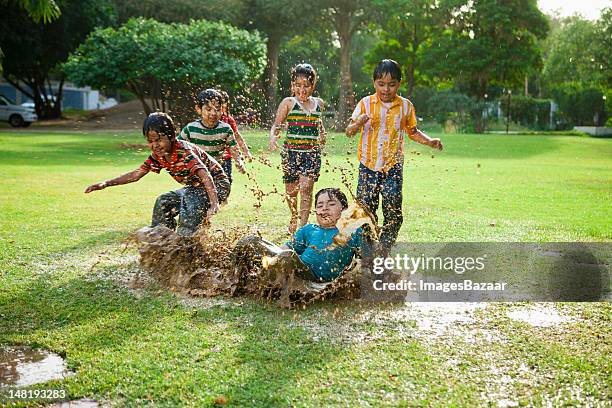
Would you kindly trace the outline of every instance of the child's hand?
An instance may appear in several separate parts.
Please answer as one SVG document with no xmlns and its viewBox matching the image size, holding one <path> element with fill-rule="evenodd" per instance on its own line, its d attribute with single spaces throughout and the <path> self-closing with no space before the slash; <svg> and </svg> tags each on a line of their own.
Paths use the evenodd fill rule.
<svg viewBox="0 0 612 408">
<path fill-rule="evenodd" d="M 355 123 L 356 123 L 360 126 L 362 126 L 370 120 L 370 119 L 369 115 L 365 114 L 361 114 L 356 120 Z"/>
<path fill-rule="evenodd" d="M 245 174 L 246 173 L 246 169 L 243 161 L 241 160 L 237 161 L 236 162 L 236 166 L 238 170 L 241 174 Z"/>
<path fill-rule="evenodd" d="M 89 193 L 93 191 L 100 190 L 101 190 L 107 187 L 107 183 L 105 182 L 101 182 L 88 186 L 84 192 L 85 193 Z"/>
<path fill-rule="evenodd" d="M 247 149 L 245 153 L 244 151 L 244 155 L 247 162 L 252 162 L 253 160 L 253 156 L 251 152 Z"/>
<path fill-rule="evenodd" d="M 319 142 L 322 147 L 326 144 L 327 137 L 327 133 L 328 132 L 324 131 L 319 135 Z"/>
<path fill-rule="evenodd" d="M 220 208 L 220 207 L 218 203 L 214 203 L 216 204 L 212 204 L 207 211 L 207 218 L 210 218 L 218 212 L 219 212 Z"/>
<path fill-rule="evenodd" d="M 443 150 L 443 146 L 441 140 L 438 138 L 432 138 L 429 144 L 430 146 L 431 147 L 438 150 Z"/>
<path fill-rule="evenodd" d="M 278 135 L 273 137 L 271 137 L 269 143 L 269 150 L 273 152 L 274 151 L 278 150 L 278 146 L 277 143 L 279 139 Z"/>
</svg>

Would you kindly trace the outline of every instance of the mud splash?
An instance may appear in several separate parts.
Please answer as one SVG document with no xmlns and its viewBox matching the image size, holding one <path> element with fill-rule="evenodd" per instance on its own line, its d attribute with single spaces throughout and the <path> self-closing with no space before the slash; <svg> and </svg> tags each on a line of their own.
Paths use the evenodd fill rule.
<svg viewBox="0 0 612 408">
<path fill-rule="evenodd" d="M 197 296 L 210 297 L 220 295 L 232 296 L 251 295 L 275 301 L 278 306 L 287 308 L 304 307 L 308 304 L 328 297 L 355 298 L 359 293 L 359 284 L 361 272 L 360 262 L 356 261 L 338 278 L 332 282 L 313 282 L 303 277 L 290 261 L 282 259 L 289 251 L 283 251 L 275 245 L 249 233 L 247 228 L 228 230 L 211 230 L 209 226 L 204 226 L 192 237 L 181 236 L 167 228 L 159 226 L 154 228 L 146 227 L 135 232 L 132 237 L 139 247 L 141 269 L 155 279 L 158 283 L 172 291 Z M 369 214 L 356 204 L 352 204 L 343 214 L 338 226 L 340 231 L 332 246 L 345 245 L 353 232 L 362 225 L 369 224 L 375 232 L 377 228 Z M 272 267 L 280 258 L 282 266 Z"/>
</svg>

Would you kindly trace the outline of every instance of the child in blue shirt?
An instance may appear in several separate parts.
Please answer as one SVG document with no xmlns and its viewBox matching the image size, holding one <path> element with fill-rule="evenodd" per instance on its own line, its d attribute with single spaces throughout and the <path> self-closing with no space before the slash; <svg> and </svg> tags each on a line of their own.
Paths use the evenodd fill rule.
<svg viewBox="0 0 612 408">
<path fill-rule="evenodd" d="M 355 255 L 359 253 L 362 241 L 362 232 L 361 228 L 354 232 L 345 245 L 334 244 L 334 237 L 340 233 L 336 225 L 343 210 L 348 207 L 348 201 L 346 195 L 336 188 L 326 188 L 317 192 L 315 196 L 315 205 L 317 224 L 307 224 L 300 228 L 286 244 L 280 247 L 257 236 L 247 236 L 238 242 L 234 250 L 235 257 L 245 257 L 249 259 L 258 259 L 264 256 L 272 256 L 274 260 L 268 268 L 287 273 L 293 271 L 300 277 L 306 280 L 321 282 L 330 282 L 339 276 L 351 263 Z"/>
</svg>

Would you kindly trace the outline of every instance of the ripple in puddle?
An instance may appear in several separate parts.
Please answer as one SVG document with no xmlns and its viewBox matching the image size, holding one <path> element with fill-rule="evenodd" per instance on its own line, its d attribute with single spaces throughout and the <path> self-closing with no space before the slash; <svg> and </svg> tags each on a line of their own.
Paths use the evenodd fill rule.
<svg viewBox="0 0 612 408">
<path fill-rule="evenodd" d="M 0 346 L 0 387 L 16 386 L 18 387 L 31 385 L 57 379 L 62 379 L 71 374 L 67 369 L 64 361 L 62 357 L 46 350 L 27 347 L 4 347 Z"/>
</svg>

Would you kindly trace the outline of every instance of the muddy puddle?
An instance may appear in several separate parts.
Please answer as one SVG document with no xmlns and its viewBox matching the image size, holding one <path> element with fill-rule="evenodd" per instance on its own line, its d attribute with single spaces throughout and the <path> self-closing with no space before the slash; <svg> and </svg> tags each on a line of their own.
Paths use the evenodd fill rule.
<svg viewBox="0 0 612 408">
<path fill-rule="evenodd" d="M 71 374 L 67 369 L 66 365 L 62 357 L 46 350 L 27 347 L 18 347 L 0 346 L 0 387 L 18 386 L 18 387 L 31 385 L 57 379 L 63 379 Z"/>
<path fill-rule="evenodd" d="M 172 291 L 195 296 L 210 297 L 220 295 L 232 296 L 251 295 L 274 301 L 278 306 L 290 308 L 303 307 L 312 302 L 329 297 L 354 298 L 359 294 L 359 284 L 361 269 L 359 261 L 355 261 L 341 276 L 332 282 L 313 282 L 300 275 L 299 261 L 277 246 L 245 228 L 228 230 L 214 230 L 205 225 L 192 237 L 181 236 L 162 226 L 153 228 L 145 227 L 134 233 L 131 240 L 138 245 L 140 257 L 140 267 L 160 284 Z M 351 234 L 362 225 L 369 224 L 374 234 L 378 230 L 366 212 L 353 202 L 338 222 L 339 232 L 330 248 L 346 244 Z"/>
</svg>

